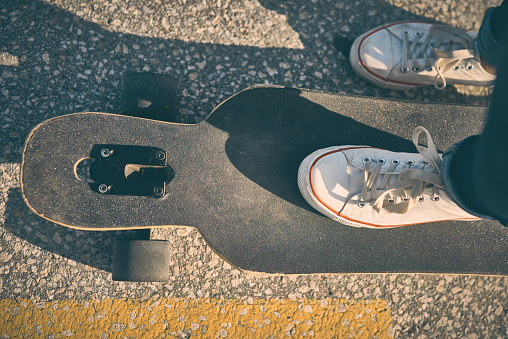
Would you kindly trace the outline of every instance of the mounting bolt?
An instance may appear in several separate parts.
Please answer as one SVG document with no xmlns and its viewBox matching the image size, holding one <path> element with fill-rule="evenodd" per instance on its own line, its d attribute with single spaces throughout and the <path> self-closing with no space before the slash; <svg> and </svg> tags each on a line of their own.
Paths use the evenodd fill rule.
<svg viewBox="0 0 508 339">
<path fill-rule="evenodd" d="M 110 188 L 105 184 L 100 184 L 98 187 L 99 192 L 103 194 L 107 193 L 108 192 Z"/>
<path fill-rule="evenodd" d="M 103 149 L 102 149 L 100 153 L 102 157 L 106 158 L 110 156 L 112 152 L 111 150 L 105 148 Z"/>
<path fill-rule="evenodd" d="M 161 187 L 158 186 L 154 188 L 154 193 L 156 197 L 162 197 L 164 194 L 164 189 Z"/>
<path fill-rule="evenodd" d="M 166 156 L 165 152 L 161 151 L 158 151 L 155 156 L 157 160 L 161 161 L 165 159 L 166 157 Z"/>
</svg>

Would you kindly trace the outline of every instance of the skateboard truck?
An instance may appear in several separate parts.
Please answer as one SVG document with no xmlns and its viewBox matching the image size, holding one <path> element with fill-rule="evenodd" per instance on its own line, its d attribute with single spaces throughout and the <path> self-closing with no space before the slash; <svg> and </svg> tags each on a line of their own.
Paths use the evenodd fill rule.
<svg viewBox="0 0 508 339">
<path fill-rule="evenodd" d="M 90 166 L 90 176 L 94 183 L 90 183 L 90 187 L 95 191 L 104 195 L 123 195 L 152 196 L 159 199 L 166 195 L 166 186 L 174 177 L 174 171 L 167 163 L 167 153 L 162 149 L 154 147 L 122 145 L 103 145 L 94 145 L 90 155 L 94 160 Z M 170 246 L 168 241 L 156 240 L 150 240 L 149 228 L 138 232 L 139 239 L 115 239 L 113 253 L 112 280 L 117 281 L 147 282 L 168 281 L 170 263 L 169 256 Z"/>
<path fill-rule="evenodd" d="M 166 186 L 174 177 L 174 171 L 167 163 L 167 155 L 165 151 L 159 148 L 144 146 L 118 145 L 103 144 L 93 146 L 90 156 L 93 160 L 90 166 L 90 171 L 91 183 L 89 184 L 92 190 L 105 195 L 122 195 L 145 196 L 152 196 L 156 198 L 163 198 L 166 194 Z"/>
</svg>

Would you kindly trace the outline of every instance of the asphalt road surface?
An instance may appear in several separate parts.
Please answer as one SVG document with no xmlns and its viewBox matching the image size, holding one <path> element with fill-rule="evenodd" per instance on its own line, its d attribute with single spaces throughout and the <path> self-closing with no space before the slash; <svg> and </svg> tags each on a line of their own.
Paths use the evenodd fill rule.
<svg viewBox="0 0 508 339">
<path fill-rule="evenodd" d="M 258 0 L 96 0 L 0 0 L 0 338 L 42 337 L 153 338 L 225 337 L 240 338 L 316 337 L 401 338 L 507 338 L 508 282 L 507 277 L 402 274 L 300 275 L 259 275 L 242 272 L 221 259 L 193 229 L 153 230 L 152 237 L 171 240 L 171 279 L 165 283 L 125 283 L 111 281 L 112 242 L 114 238 L 134 236 L 133 232 L 87 232 L 69 229 L 48 222 L 32 214 L 22 200 L 19 185 L 19 172 L 24 139 L 35 125 L 48 118 L 81 111 L 120 112 L 123 78 L 127 73 L 142 71 L 172 75 L 179 83 L 179 110 L 177 121 L 187 123 L 201 122 L 222 100 L 247 87 L 256 84 L 271 84 L 349 94 L 437 102 L 488 105 L 492 89 L 458 86 L 439 91 L 431 87 L 402 92 L 377 89 L 356 77 L 348 63 L 348 46 L 356 36 L 379 25 L 400 20 L 423 20 L 443 23 L 469 30 L 478 30 L 485 9 L 501 1 L 369 0 L 353 1 L 300 0 L 286 1 Z"/>
</svg>

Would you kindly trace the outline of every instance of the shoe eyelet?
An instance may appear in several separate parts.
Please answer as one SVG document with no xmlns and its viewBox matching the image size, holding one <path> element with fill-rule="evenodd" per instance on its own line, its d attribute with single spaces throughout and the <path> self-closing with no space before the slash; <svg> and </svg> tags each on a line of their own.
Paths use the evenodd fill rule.
<svg viewBox="0 0 508 339">
<path fill-rule="evenodd" d="M 398 164 L 401 162 L 398 160 L 393 160 L 392 163 L 394 164 Z"/>
<path fill-rule="evenodd" d="M 419 198 L 419 202 L 424 202 L 425 200 L 425 199 L 423 196 Z"/>
<path fill-rule="evenodd" d="M 420 72 L 421 71 L 421 67 L 414 67 L 411 69 L 415 72 Z"/>
<path fill-rule="evenodd" d="M 455 65 L 457 66 L 453 67 L 453 70 L 459 70 L 460 66 L 459 65 Z"/>
<path fill-rule="evenodd" d="M 401 67 L 400 70 L 401 73 L 407 73 L 409 72 L 409 68 L 407 67 Z"/>
<path fill-rule="evenodd" d="M 357 206 L 361 208 L 365 207 L 366 204 L 363 202 L 359 202 L 358 201 Z"/>
<path fill-rule="evenodd" d="M 369 162 L 372 160 L 370 158 L 366 157 L 364 157 L 363 160 L 363 162 Z"/>
<path fill-rule="evenodd" d="M 384 164 L 386 163 L 385 159 L 382 159 L 378 160 L 379 163 Z"/>
<path fill-rule="evenodd" d="M 410 160 L 405 162 L 407 163 L 406 164 L 410 166 L 412 166 L 415 162 Z"/>
<path fill-rule="evenodd" d="M 438 196 L 434 196 L 432 199 L 432 201 L 436 202 L 440 200 L 440 197 Z"/>
<path fill-rule="evenodd" d="M 387 201 L 391 203 L 394 203 L 396 201 L 393 199 L 388 199 Z"/>
<path fill-rule="evenodd" d="M 421 162 L 421 164 L 426 165 L 430 164 L 429 163 L 429 162 L 424 160 L 424 161 Z"/>
<path fill-rule="evenodd" d="M 466 70 L 472 70 L 474 68 L 473 65 L 468 65 L 466 68 Z"/>
</svg>

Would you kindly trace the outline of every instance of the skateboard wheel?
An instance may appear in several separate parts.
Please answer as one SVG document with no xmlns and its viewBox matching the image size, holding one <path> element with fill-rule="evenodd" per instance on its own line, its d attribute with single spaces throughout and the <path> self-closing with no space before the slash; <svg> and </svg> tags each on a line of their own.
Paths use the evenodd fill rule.
<svg viewBox="0 0 508 339">
<path fill-rule="evenodd" d="M 178 90 L 178 83 L 176 79 L 167 75 L 143 72 L 138 73 L 130 73 L 125 76 L 121 108 L 122 114 L 155 120 L 176 122 L 178 98 L 177 96 Z"/>
<path fill-rule="evenodd" d="M 113 254 L 113 261 L 112 280 L 117 281 L 146 282 L 169 281 L 169 241 L 153 240 L 126 240 L 116 239 L 114 243 Z"/>
</svg>

